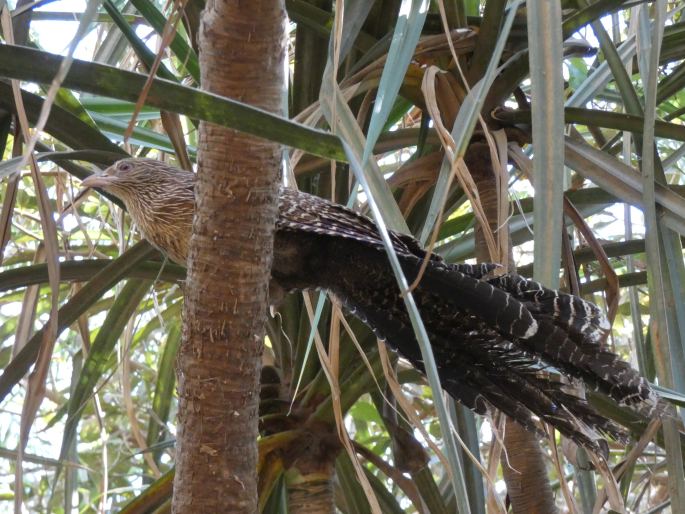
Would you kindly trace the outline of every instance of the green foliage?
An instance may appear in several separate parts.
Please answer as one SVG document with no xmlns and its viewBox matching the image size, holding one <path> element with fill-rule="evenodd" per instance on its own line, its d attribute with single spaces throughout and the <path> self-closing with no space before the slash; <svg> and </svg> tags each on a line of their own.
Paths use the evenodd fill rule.
<svg viewBox="0 0 685 514">
<path fill-rule="evenodd" d="M 437 7 L 397 24 L 400 2 L 387 2 L 393 13 L 348 1 L 338 78 L 345 102 L 322 79 L 335 12 L 327 2 L 288 1 L 294 50 L 290 81 L 292 106 L 289 120 L 198 90 L 199 70 L 195 40 L 202 0 L 189 1 L 140 112 L 133 105 L 142 92 L 152 62 L 167 20 L 179 18 L 164 3 L 134 0 L 131 7 L 107 1 L 80 46 L 82 60 L 74 63 L 39 136 L 35 154 L 57 225 L 60 273 L 58 331 L 41 404 L 24 453 L 24 506 L 30 512 L 67 510 L 73 500 L 80 510 L 140 512 L 167 504 L 170 496 L 176 406 L 174 356 L 180 342 L 183 269 L 164 261 L 139 236 L 117 204 L 97 194 L 78 197 L 78 180 L 126 155 L 151 156 L 179 163 L 177 142 L 183 139 L 194 162 L 198 120 L 207 120 L 268 138 L 307 152 L 292 168 L 300 188 L 347 203 L 360 192 L 349 179 L 356 171 L 374 187 L 364 199 L 381 206 L 390 227 L 410 226 L 427 242 L 437 223 L 436 251 L 451 261 L 475 257 L 475 212 L 458 179 L 454 181 L 434 126 L 440 121 L 457 141 L 451 150 L 462 155 L 484 140 L 484 125 L 509 145 L 512 166 L 505 168 L 509 189 L 503 192 L 516 260 L 522 272 L 532 274 L 531 224 L 535 213 L 526 151 L 532 150 L 530 70 L 545 63 L 529 60 L 526 16 L 506 10 L 507 1 L 445 1 L 448 27 L 480 26 L 485 42 L 474 29 L 454 34 L 453 44 L 469 87 L 463 83 L 443 34 Z M 565 44 L 566 139 L 554 140 L 535 134 L 539 144 L 564 146 L 567 166 L 579 175 L 558 174 L 568 200 L 576 206 L 595 241 L 586 241 L 568 219 L 564 222 L 573 247 L 565 254 L 559 242 L 549 241 L 549 256 L 561 252 L 563 262 L 578 275 L 581 291 L 600 305 L 608 305 L 606 270 L 597 262 L 602 248 L 621 285 L 610 344 L 663 386 L 663 396 L 682 407 L 684 391 L 669 378 L 685 376 L 682 345 L 684 284 L 681 240 L 685 226 L 683 121 L 685 117 L 683 23 L 678 15 L 664 27 L 660 53 L 649 53 L 644 39 L 653 11 L 639 12 L 616 1 L 565 2 L 561 29 L 565 37 L 581 32 L 591 44 Z M 313 437 L 337 442 L 334 407 L 341 406 L 365 476 L 384 512 L 419 512 L 423 502 L 431 512 L 486 512 L 484 479 L 460 450 L 459 463 L 450 462 L 452 475 L 463 468 L 468 500 L 454 496 L 444 462 L 428 447 L 420 428 L 441 445 L 446 423 L 439 424 L 434 397 L 420 376 L 400 361 L 392 363 L 417 419 L 411 420 L 391 395 L 374 336 L 358 320 L 345 316 L 354 338 L 339 323 L 329 301 L 322 299 L 318 330 L 326 349 L 339 336 L 339 399 L 334 396 L 315 350 L 304 360 L 314 335 L 303 296 L 290 296 L 268 322 L 261 404 L 260 474 L 263 512 L 283 512 L 289 487 L 302 477 L 292 450 Z M 23 406 L 30 396 L 23 380 L 43 349 L 51 302 L 43 230 L 38 211 L 39 192 L 22 160 L 15 101 L 9 82 L 0 82 L 0 176 L 2 183 L 0 218 L 0 391 L 2 414 L 0 454 L 13 474 Z M 62 20 L 62 13 L 33 11 L 29 47 L 0 45 L 0 76 L 22 81 L 23 109 L 32 127 L 37 123 L 48 87 L 62 59 L 37 48 L 42 32 L 35 20 Z M 667 497 L 665 470 L 678 464 L 684 435 L 666 431 L 631 463 L 619 484 L 628 508 L 646 512 Z M 344 513 L 371 512 L 350 455 L 333 444 L 327 460 L 336 473 L 336 506 Z M 486 465 L 494 444 L 491 421 L 457 410 L 452 421 L 476 458 Z M 584 473 L 566 459 L 560 464 L 578 504 L 585 506 L 604 482 L 600 473 Z M 598 409 L 640 436 L 650 420 L 592 396 Z M 654 129 L 654 171 L 646 180 L 634 166 L 644 161 L 643 135 Z M 650 307 L 663 292 L 668 335 L 654 336 Z M 637 209 L 624 210 L 622 201 L 645 210 L 662 241 L 645 246 L 643 217 Z M 165 133 L 159 109 L 183 114 L 179 133 Z M 15 494 L 11 473 L 0 484 L 0 510 L 9 510 Z M 420 86 L 430 66 L 438 66 L 434 88 Z M 662 288 L 651 274 L 648 290 L 645 276 L 660 261 Z M 336 135 L 329 134 L 332 106 L 337 105 Z M 685 511 L 685 499 L 674 496 L 672 512 Z M 542 216 L 562 212 L 562 205 L 545 205 Z M 537 96 L 531 100 L 544 109 L 553 99 Z M 501 467 L 488 478 L 501 489 Z M 505 20 L 513 25 L 507 38 L 500 31 Z M 617 464 L 626 453 L 615 451 L 609 464 Z M 135 113 L 136 121 L 125 145 L 127 127 Z M 360 162 L 357 170 L 349 169 L 350 154 Z M 644 114 L 648 92 L 655 108 Z M 338 160 L 334 177 L 326 157 Z M 428 113 L 431 93 L 437 110 Z M 369 362 L 361 360 L 355 338 Z M 648 483 L 654 494 L 641 494 Z"/>
</svg>

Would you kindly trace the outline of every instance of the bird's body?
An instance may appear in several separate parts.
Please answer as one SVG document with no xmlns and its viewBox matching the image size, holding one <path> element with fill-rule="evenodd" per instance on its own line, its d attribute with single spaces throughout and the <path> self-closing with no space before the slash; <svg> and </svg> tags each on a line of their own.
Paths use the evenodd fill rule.
<svg viewBox="0 0 685 514">
<path fill-rule="evenodd" d="M 647 382 L 628 364 L 600 346 L 610 327 L 598 307 L 577 297 L 544 288 L 540 284 L 512 274 L 490 277 L 495 265 L 451 265 L 434 255 L 427 256 L 416 239 L 391 231 L 391 241 L 409 281 L 417 277 L 424 258 L 429 260 L 414 295 L 431 340 L 443 388 L 469 407 L 483 414 L 491 404 L 533 431 L 537 428 L 536 417 L 552 424 L 563 433 L 593 451 L 603 451 L 606 447 L 598 432 L 621 438 L 622 430 L 595 412 L 583 399 L 568 391 L 569 377 L 578 378 L 622 404 L 654 404 L 654 395 Z M 328 290 L 353 314 L 420 370 L 424 370 L 420 351 L 376 226 L 372 221 L 342 206 L 290 189 L 281 189 L 271 280 L 283 292 L 318 288 Z M 193 217 L 195 174 L 150 159 L 124 159 L 83 184 L 102 188 L 120 198 L 145 237 L 173 260 L 185 265 Z"/>
</svg>

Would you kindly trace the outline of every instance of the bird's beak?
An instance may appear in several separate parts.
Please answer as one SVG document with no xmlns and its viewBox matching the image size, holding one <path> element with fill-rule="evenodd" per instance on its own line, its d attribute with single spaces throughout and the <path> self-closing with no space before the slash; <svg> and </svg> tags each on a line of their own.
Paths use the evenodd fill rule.
<svg viewBox="0 0 685 514">
<path fill-rule="evenodd" d="M 93 174 L 84 179 L 81 183 L 81 188 L 89 188 L 98 187 L 105 188 L 112 184 L 113 178 L 114 177 L 102 174 Z"/>
</svg>

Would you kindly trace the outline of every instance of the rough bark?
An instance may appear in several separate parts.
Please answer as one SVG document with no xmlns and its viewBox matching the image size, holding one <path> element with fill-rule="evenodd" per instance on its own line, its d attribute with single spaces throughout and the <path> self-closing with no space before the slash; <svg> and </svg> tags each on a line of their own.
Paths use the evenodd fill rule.
<svg viewBox="0 0 685 514">
<path fill-rule="evenodd" d="M 336 459 L 341 449 L 341 444 L 335 426 L 327 423 L 305 423 L 300 427 L 303 431 L 302 436 L 293 441 L 282 453 L 283 460 L 288 469 L 286 474 L 288 497 L 288 511 L 292 514 L 333 514 L 335 510 L 334 498 L 335 466 Z"/>
<path fill-rule="evenodd" d="M 535 435 L 523 428 L 511 419 L 507 417 L 504 441 L 507 454 L 502 454 L 502 464 L 503 474 L 513 514 L 553 514 L 557 511 L 540 444 Z"/>
<path fill-rule="evenodd" d="M 507 418 L 504 436 L 504 444 L 506 452 L 502 452 L 502 464 L 503 474 L 512 508 L 513 514 L 551 514 L 557 512 L 540 444 L 536 436 L 512 420 Z M 466 156 L 466 163 L 478 187 L 480 198 L 488 220 L 497 220 L 497 202 L 495 178 L 491 163 L 488 145 L 481 143 L 476 143 L 471 146 Z M 480 228 L 476 226 L 476 254 L 478 261 L 487 261 L 491 260 Z M 509 244 L 509 271 L 515 271 L 511 251 L 511 244 Z M 490 224 L 493 230 L 497 229 L 496 222 Z M 500 230 L 509 230 L 506 226 Z"/>
<path fill-rule="evenodd" d="M 333 473 L 328 472 L 323 475 L 314 474 L 303 476 L 299 476 L 297 481 L 289 483 L 288 488 L 288 512 L 295 514 L 331 514 L 335 513 L 333 482 Z"/>
<path fill-rule="evenodd" d="M 173 512 L 257 512 L 257 482 L 256 477 L 260 362 L 277 205 L 277 189 L 281 150 L 278 145 L 204 122 L 200 127 L 199 158 L 199 177 L 195 192 L 197 204 L 188 260 L 188 277 L 184 310 L 184 332 L 178 360 L 179 414 Z M 241 1 L 209 0 L 203 13 L 199 38 L 203 88 L 275 112 L 280 111 L 285 57 L 285 11 L 282 1 L 263 0 Z"/>
</svg>

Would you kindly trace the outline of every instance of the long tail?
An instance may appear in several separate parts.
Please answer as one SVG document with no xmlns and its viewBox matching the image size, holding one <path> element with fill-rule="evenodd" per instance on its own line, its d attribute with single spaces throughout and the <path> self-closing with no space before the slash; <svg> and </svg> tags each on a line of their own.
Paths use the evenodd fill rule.
<svg viewBox="0 0 685 514">
<path fill-rule="evenodd" d="M 511 336 L 511 332 L 526 333 L 529 327 L 541 325 L 523 303 L 505 290 L 451 269 L 437 261 L 430 264 L 414 295 L 428 332 L 443 386 L 449 394 L 477 412 L 484 413 L 491 407 L 498 408 L 530 430 L 540 431 L 538 419 L 550 423 L 579 444 L 603 455 L 606 451 L 605 435 L 622 441 L 626 436 L 619 427 L 594 411 L 586 401 L 573 392 L 565 367 L 552 363 L 548 357 L 529 350 L 519 342 L 527 340 Z M 321 277 L 309 277 L 334 293 L 348 310 L 367 324 L 376 334 L 420 370 L 424 370 L 421 354 L 402 299 L 384 254 L 372 248 L 332 239 L 326 245 L 318 244 L 312 267 L 328 269 Z M 414 278 L 421 260 L 415 257 L 401 256 L 404 270 L 410 280 Z M 560 328 L 558 334 L 565 342 L 566 336 Z M 528 315 L 521 324 L 521 312 Z M 541 323 L 553 324 L 542 317 Z"/>
<path fill-rule="evenodd" d="M 591 451 L 606 456 L 608 448 L 604 439 L 605 435 L 624 442 L 626 434 L 619 426 L 595 412 L 586 401 L 573 393 L 560 377 L 546 371 L 537 359 L 519 350 L 493 332 L 474 325 L 475 331 L 453 330 L 453 335 L 460 339 L 450 341 L 434 334 L 429 334 L 443 388 L 453 397 L 479 414 L 485 414 L 494 406 L 528 429 L 542 435 L 536 417 L 556 427 L 560 432 Z M 372 328 L 376 334 L 420 370 L 424 371 L 423 361 L 409 321 L 372 305 L 347 298 L 339 297 L 352 311 Z"/>
<path fill-rule="evenodd" d="M 442 299 L 483 320 L 489 327 L 547 363 L 573 376 L 583 379 L 587 384 L 608 395 L 622 405 L 656 404 L 656 396 L 645 379 L 624 360 L 601 346 L 610 329 L 608 322 L 597 306 L 578 297 L 549 289 L 534 281 L 512 274 L 508 274 L 482 281 L 462 273 L 464 266 L 454 266 L 439 262 L 430 262 L 422 279 L 422 285 Z M 410 274 L 416 275 L 418 264 L 413 257 L 405 256 L 403 269 Z M 470 286 L 469 280 L 477 282 L 478 286 Z M 464 290 L 471 293 L 464 299 Z M 471 299 L 476 295 L 481 295 L 479 300 Z"/>
<path fill-rule="evenodd" d="M 547 289 L 535 282 L 513 274 L 496 277 L 488 276 L 497 265 L 455 265 L 446 263 L 436 256 L 429 256 L 427 266 L 414 295 L 429 335 L 443 386 L 449 394 L 481 414 L 491 406 L 498 408 L 531 430 L 538 430 L 538 420 L 549 422 L 578 443 L 595 452 L 604 453 L 606 446 L 602 439 L 605 434 L 620 440 L 625 436 L 620 428 L 599 414 L 575 392 L 576 377 L 620 403 L 651 409 L 656 404 L 655 395 L 643 378 L 616 355 L 601 347 L 609 326 L 596 306 L 579 298 Z M 275 248 L 273 277 L 284 290 L 322 288 L 335 294 L 349 311 L 361 319 L 381 338 L 423 372 L 423 362 L 407 313 L 375 226 L 371 221 L 345 208 L 308 195 L 289 192 L 283 194 Z M 391 232 L 391 239 L 409 281 L 416 279 L 426 254 L 413 238 Z"/>
</svg>

